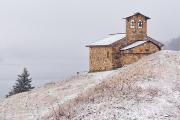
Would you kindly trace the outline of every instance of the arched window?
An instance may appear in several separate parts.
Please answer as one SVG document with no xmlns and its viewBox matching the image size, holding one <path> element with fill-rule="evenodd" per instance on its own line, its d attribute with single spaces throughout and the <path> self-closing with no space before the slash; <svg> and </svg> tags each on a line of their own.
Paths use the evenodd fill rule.
<svg viewBox="0 0 180 120">
<path fill-rule="evenodd" d="M 138 28 L 143 28 L 143 22 L 144 21 L 140 20 L 138 22 Z"/>
<path fill-rule="evenodd" d="M 135 22 L 136 21 L 132 20 L 130 22 L 130 28 L 134 28 L 135 26 Z"/>
</svg>

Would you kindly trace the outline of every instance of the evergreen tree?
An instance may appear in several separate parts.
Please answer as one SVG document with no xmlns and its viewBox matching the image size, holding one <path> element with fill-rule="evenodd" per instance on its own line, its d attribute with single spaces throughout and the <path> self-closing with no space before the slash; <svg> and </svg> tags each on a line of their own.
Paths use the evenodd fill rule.
<svg viewBox="0 0 180 120">
<path fill-rule="evenodd" d="M 23 73 L 20 75 L 18 75 L 18 79 L 15 81 L 17 81 L 15 85 L 14 85 L 12 90 L 10 91 L 8 95 L 5 96 L 8 97 L 18 93 L 29 91 L 35 87 L 32 87 L 31 84 L 32 78 L 28 78 L 30 77 L 30 75 L 26 68 L 24 68 Z"/>
</svg>

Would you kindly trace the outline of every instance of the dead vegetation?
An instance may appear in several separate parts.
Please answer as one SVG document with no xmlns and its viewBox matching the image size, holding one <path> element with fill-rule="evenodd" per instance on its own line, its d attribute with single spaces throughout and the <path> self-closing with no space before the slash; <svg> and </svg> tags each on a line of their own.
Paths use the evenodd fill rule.
<svg viewBox="0 0 180 120">
<path fill-rule="evenodd" d="M 138 107 L 143 103 L 150 104 L 154 104 L 154 99 L 157 97 L 161 96 L 162 92 L 160 88 L 155 87 L 151 86 L 151 85 L 146 88 L 137 85 L 138 80 L 139 81 L 143 84 L 147 82 L 153 82 L 158 78 L 164 78 L 161 73 L 166 71 L 160 70 L 158 75 L 158 72 L 157 74 L 156 67 L 162 68 L 160 67 L 168 67 L 165 65 L 161 65 L 161 63 L 160 59 L 155 61 L 157 63 L 153 63 L 154 65 L 151 64 L 150 61 L 146 61 L 142 60 L 141 62 L 144 62 L 145 67 L 147 67 L 147 69 L 143 66 L 139 66 L 139 63 L 135 63 L 133 66 L 125 68 L 122 69 L 120 74 L 117 74 L 113 76 L 107 77 L 104 81 L 97 85 L 93 88 L 89 89 L 83 93 L 81 93 L 78 97 L 73 100 L 72 100 L 66 104 L 62 105 L 64 109 L 57 109 L 57 111 L 61 111 L 57 120 L 62 119 L 67 119 L 65 120 L 71 119 L 75 120 L 88 118 L 93 114 L 99 115 L 103 113 L 97 113 L 97 108 L 93 108 L 93 104 L 100 104 L 108 102 L 115 102 L 116 106 L 112 105 L 114 104 L 106 105 L 105 104 L 104 109 L 108 106 L 110 107 L 107 109 L 116 109 L 125 111 L 130 109 L 123 106 L 118 106 L 120 100 L 134 101 L 134 105 L 138 106 L 136 110 L 140 111 L 143 109 Z M 171 116 L 162 116 L 164 117 L 171 118 L 175 117 L 170 115 Z M 116 114 L 114 117 L 115 118 L 111 117 L 111 118 L 116 119 L 118 118 Z M 80 113 L 79 111 L 83 112 L 83 115 L 79 115 Z M 150 118 L 154 119 L 155 117 L 152 115 Z M 114 99 L 119 99 L 119 101 L 114 101 Z M 66 113 L 67 114 L 62 116 L 62 113 Z M 132 69 L 132 67 L 136 68 L 136 70 Z M 158 66 L 153 66 L 157 65 L 158 63 Z M 88 106 L 88 105 L 92 105 L 92 106 Z"/>
<path fill-rule="evenodd" d="M 168 120 L 171 119 L 175 120 L 179 120 L 180 116 L 179 114 L 180 98 L 180 91 L 178 86 L 180 85 L 179 77 L 180 73 L 180 54 L 179 52 L 175 52 L 164 51 L 145 58 L 131 65 L 122 68 L 117 70 L 105 72 L 95 73 L 82 73 L 69 79 L 65 81 L 57 82 L 53 82 L 53 84 L 48 84 L 43 87 L 31 92 L 28 96 L 30 102 L 26 104 L 27 107 L 23 110 L 23 101 L 25 97 L 26 99 L 26 94 L 24 93 L 18 96 L 13 97 L 7 101 L 0 103 L 0 119 L 6 119 L 9 114 L 9 118 L 12 118 L 13 113 L 18 114 L 19 112 L 24 113 L 28 113 L 27 108 L 30 108 L 32 113 L 38 109 L 39 118 L 29 112 L 29 114 L 22 114 L 22 120 L 32 120 L 36 119 L 43 120 L 108 120 L 115 120 L 120 119 L 124 120 L 133 119 L 147 119 L 151 120 L 158 119 Z M 15 100 L 18 102 L 14 105 Z M 33 107 L 34 103 L 37 106 Z M 16 109 L 19 107 L 20 105 L 20 109 Z M 17 116 L 13 117 L 17 119 Z M 6 117 L 1 117 L 4 115 Z M 17 101 L 17 98 L 20 102 Z M 33 116 L 30 118 L 29 116 Z"/>
</svg>

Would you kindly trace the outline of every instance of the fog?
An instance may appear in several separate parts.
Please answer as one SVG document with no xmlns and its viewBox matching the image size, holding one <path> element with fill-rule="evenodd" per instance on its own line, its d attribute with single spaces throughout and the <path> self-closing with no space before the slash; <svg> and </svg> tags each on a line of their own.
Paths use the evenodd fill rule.
<svg viewBox="0 0 180 120">
<path fill-rule="evenodd" d="M 166 44 L 165 49 L 171 50 L 180 51 L 180 36 L 176 38 L 174 38 L 171 40 L 167 41 L 167 46 Z"/>
<path fill-rule="evenodd" d="M 180 19 L 179 8 L 180 1 L 176 0 L 171 1 L 157 0 L 146 1 L 142 0 L 123 0 L 125 1 L 115 0 L 108 1 L 100 0 L 91 0 L 87 1 L 83 0 L 13 0 L 0 0 L 0 56 L 0 98 L 7 94 L 17 78 L 17 75 L 21 73 L 24 67 L 27 67 L 33 79 L 33 84 L 37 87 L 47 82 L 64 79 L 69 76 L 77 72 L 88 71 L 88 49 L 85 45 L 98 39 L 110 33 L 123 32 L 125 31 L 125 21 L 121 19 L 136 12 L 140 12 L 152 18 L 148 23 L 148 35 L 163 43 L 180 35 L 179 31 L 180 31 L 179 23 Z"/>
</svg>

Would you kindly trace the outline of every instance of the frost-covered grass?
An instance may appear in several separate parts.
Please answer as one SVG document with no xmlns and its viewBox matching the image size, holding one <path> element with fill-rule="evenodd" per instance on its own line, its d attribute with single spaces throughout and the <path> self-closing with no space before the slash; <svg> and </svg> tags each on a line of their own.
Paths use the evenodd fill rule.
<svg viewBox="0 0 180 120">
<path fill-rule="evenodd" d="M 57 105 L 62 104 L 71 99 L 75 98 L 81 93 L 87 89 L 88 89 L 95 86 L 101 82 L 102 80 L 108 76 L 112 75 L 115 71 L 106 71 L 108 72 L 90 73 L 82 73 L 78 75 L 73 76 L 70 78 L 66 80 L 57 81 L 45 84 L 45 85 L 32 91 L 18 94 L 8 98 L 3 101 L 0 102 L 0 120 L 2 119 L 13 120 L 13 119 L 20 120 L 33 120 L 41 118 L 44 119 L 44 116 L 47 116 L 53 111 L 54 107 L 57 107 Z"/>
<path fill-rule="evenodd" d="M 86 120 L 154 120 L 158 119 L 167 120 L 179 120 L 180 118 L 180 52 L 166 51 L 162 51 L 155 54 L 146 57 L 133 64 L 129 65 L 117 70 L 104 72 L 94 73 L 83 73 L 79 75 L 73 76 L 69 79 L 62 81 L 52 82 L 45 85 L 44 86 L 27 93 L 24 93 L 13 96 L 5 100 L 0 103 L 0 119 L 11 120 L 15 119 L 18 120 L 20 119 L 25 120 L 31 120 L 42 119 L 40 120 L 52 119 L 52 120 L 56 118 L 60 120 L 66 119 L 81 120 L 79 119 Z"/>
</svg>

